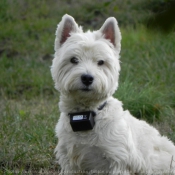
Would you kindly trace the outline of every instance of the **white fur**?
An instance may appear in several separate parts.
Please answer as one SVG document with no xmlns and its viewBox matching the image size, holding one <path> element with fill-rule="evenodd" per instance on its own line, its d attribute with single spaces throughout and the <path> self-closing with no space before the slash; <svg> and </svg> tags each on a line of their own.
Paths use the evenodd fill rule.
<svg viewBox="0 0 175 175">
<path fill-rule="evenodd" d="M 64 15 L 57 28 L 55 44 L 55 57 L 51 69 L 52 76 L 55 83 L 55 88 L 60 91 L 60 101 L 59 105 L 61 114 L 56 127 L 56 135 L 59 140 L 58 144 L 55 150 L 58 162 L 61 166 L 61 174 L 114 174 L 122 174 L 126 175 L 137 174 L 161 174 L 170 173 L 175 174 L 175 145 L 165 137 L 160 136 L 159 132 L 154 128 L 148 124 L 133 117 L 128 111 L 124 111 L 121 102 L 113 98 L 112 96 L 118 86 L 118 80 L 120 68 L 119 62 L 119 58 L 121 35 L 115 18 L 108 18 L 103 25 L 100 30 L 92 32 L 88 31 L 85 34 L 70 15 Z M 68 112 L 87 111 L 89 110 L 96 112 L 94 129 L 82 132 L 73 132 L 69 122 Z M 90 91 L 81 91 L 84 86 L 81 80 L 81 74 L 89 74 L 94 77 L 94 81 L 90 86 Z M 76 65 L 71 63 L 70 59 L 75 56 L 79 61 Z M 97 108 L 107 100 L 106 106 L 100 112 Z M 104 60 L 104 65 L 98 66 L 98 60 Z"/>
</svg>

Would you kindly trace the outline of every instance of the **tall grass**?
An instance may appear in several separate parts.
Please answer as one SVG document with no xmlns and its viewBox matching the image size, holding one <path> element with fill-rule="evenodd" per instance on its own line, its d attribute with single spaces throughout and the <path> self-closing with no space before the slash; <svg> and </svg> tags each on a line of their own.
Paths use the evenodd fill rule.
<svg viewBox="0 0 175 175">
<path fill-rule="evenodd" d="M 154 119 L 160 119 L 166 114 L 162 113 L 168 106 L 174 107 L 175 85 L 174 77 L 175 73 L 174 48 L 175 44 L 173 34 L 165 36 L 159 33 L 151 33 L 147 31 L 143 28 L 138 29 L 140 30 L 135 31 L 131 29 L 129 33 L 125 29 L 123 32 L 123 47 L 121 55 L 121 63 L 122 67 L 121 78 L 120 80 L 121 84 L 117 93 L 118 97 L 122 99 L 125 103 L 126 108 L 129 108 L 132 113 L 139 118 L 143 118 L 153 123 Z"/>
<path fill-rule="evenodd" d="M 131 14 L 135 15 L 136 20 L 135 10 L 132 14 L 135 4 L 117 2 L 121 8 L 111 0 L 111 3 L 102 2 L 97 0 L 93 2 L 87 1 L 49 1 L 44 0 L 42 1 L 24 1 L 20 0 L 16 1 L 9 1 L 2 0 L 0 3 L 0 22 L 4 25 L 0 25 L 0 174 L 30 174 L 34 173 L 49 174 L 54 174 L 59 170 L 59 166 L 55 165 L 54 150 L 57 140 L 55 137 L 54 128 L 59 117 L 59 113 L 57 105 L 59 98 L 59 93 L 55 91 L 52 79 L 50 73 L 50 68 L 52 57 L 54 52 L 53 48 L 56 26 L 64 13 L 68 13 L 74 16 L 79 24 L 85 24 L 85 29 L 92 28 L 100 28 L 106 17 L 119 15 L 119 25 L 123 19 L 127 19 L 129 12 L 125 13 L 127 8 L 131 10 Z M 154 33 L 147 31 L 143 26 L 139 26 L 121 28 L 122 36 L 121 68 L 119 87 L 114 96 L 123 101 L 124 109 L 128 109 L 137 118 L 146 120 L 159 128 L 162 134 L 165 134 L 175 142 L 175 78 L 175 61 L 174 56 L 175 38 L 174 34 L 164 35 L 158 32 Z M 111 6 L 115 9 L 111 12 Z"/>
</svg>

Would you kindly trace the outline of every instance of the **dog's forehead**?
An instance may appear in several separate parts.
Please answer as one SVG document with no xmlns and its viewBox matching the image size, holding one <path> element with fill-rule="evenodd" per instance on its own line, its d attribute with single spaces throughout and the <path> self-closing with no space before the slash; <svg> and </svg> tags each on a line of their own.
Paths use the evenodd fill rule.
<svg viewBox="0 0 175 175">
<path fill-rule="evenodd" d="M 67 45 L 69 45 L 69 48 L 67 46 L 67 48 L 73 50 L 71 51 L 78 50 L 82 50 L 87 52 L 89 51 L 105 53 L 112 53 L 111 44 L 107 41 L 104 39 L 99 38 L 97 34 L 96 36 L 96 32 L 88 32 L 84 33 L 72 33 L 68 40 L 66 41 Z"/>
<path fill-rule="evenodd" d="M 94 32 L 87 32 L 85 33 L 71 33 L 71 36 L 68 38 L 67 42 L 74 42 L 74 44 L 78 44 L 83 45 L 92 44 L 96 41 L 96 37 Z"/>
<path fill-rule="evenodd" d="M 86 58 L 84 59 L 87 59 L 88 58 L 97 60 L 103 58 L 109 59 L 113 57 L 114 55 L 111 49 L 108 49 L 108 47 L 106 47 L 106 45 L 101 42 L 97 41 L 92 43 L 90 42 L 86 42 L 80 41 L 75 44 L 72 45 L 72 47 L 68 47 L 66 48 L 66 52 L 64 52 L 66 58 L 67 56 L 68 60 L 70 57 L 74 56 L 80 59 Z"/>
</svg>

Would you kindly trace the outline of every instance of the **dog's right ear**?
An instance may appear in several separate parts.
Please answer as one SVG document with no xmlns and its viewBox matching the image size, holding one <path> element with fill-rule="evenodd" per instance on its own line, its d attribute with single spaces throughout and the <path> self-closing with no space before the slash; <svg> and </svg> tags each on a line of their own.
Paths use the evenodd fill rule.
<svg viewBox="0 0 175 175">
<path fill-rule="evenodd" d="M 55 47 L 55 51 L 57 51 L 61 46 L 70 36 L 72 32 L 82 32 L 82 30 L 80 26 L 79 28 L 73 17 L 69 15 L 67 15 L 67 14 L 62 17 L 62 20 L 58 25 L 56 32 Z"/>
</svg>

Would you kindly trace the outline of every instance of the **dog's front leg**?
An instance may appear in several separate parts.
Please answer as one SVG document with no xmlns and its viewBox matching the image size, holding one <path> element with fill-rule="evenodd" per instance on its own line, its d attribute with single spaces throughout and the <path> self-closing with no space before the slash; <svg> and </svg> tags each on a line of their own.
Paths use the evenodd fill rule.
<svg viewBox="0 0 175 175">
<path fill-rule="evenodd" d="M 106 174 L 109 175 L 131 175 L 131 173 L 129 169 L 124 165 L 122 165 L 116 162 L 116 160 L 112 160 L 110 165 L 109 170 L 106 170 Z"/>
<path fill-rule="evenodd" d="M 72 153 L 72 149 L 71 147 L 67 147 L 63 140 L 60 138 L 59 142 L 56 148 L 55 147 L 56 157 L 57 161 L 58 159 L 58 163 L 61 167 L 61 170 L 59 174 L 60 175 L 87 175 L 87 173 L 86 172 L 79 169 L 78 166 L 74 165 Z"/>
<path fill-rule="evenodd" d="M 134 143 L 133 139 L 132 134 L 129 127 L 127 125 L 124 120 L 120 119 L 122 120 L 116 121 L 118 122 L 113 121 L 110 123 L 104 128 L 100 128 L 99 137 L 99 147 L 104 154 L 106 158 L 110 163 L 109 170 L 109 174 L 130 175 L 130 171 L 133 172 L 138 172 L 140 168 L 141 163 L 137 157 L 138 157 L 136 149 Z"/>
<path fill-rule="evenodd" d="M 70 174 L 68 175 L 72 174 L 72 169 L 70 165 L 69 159 L 67 155 L 67 149 L 61 144 L 61 140 L 56 147 L 55 149 L 56 157 L 57 160 L 59 165 L 61 166 L 61 170 L 59 174 L 60 175 L 66 175 Z"/>
</svg>

